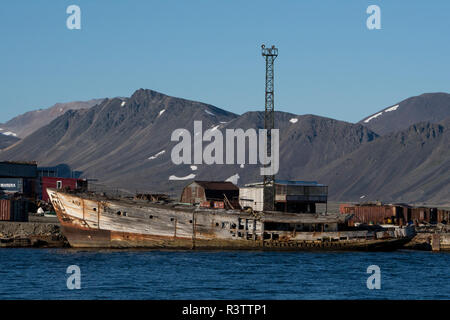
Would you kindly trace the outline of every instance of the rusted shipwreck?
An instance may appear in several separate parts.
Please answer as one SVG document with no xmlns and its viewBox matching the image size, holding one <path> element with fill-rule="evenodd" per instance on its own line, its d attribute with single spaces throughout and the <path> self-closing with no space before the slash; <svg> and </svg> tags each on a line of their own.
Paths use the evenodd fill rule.
<svg viewBox="0 0 450 320">
<path fill-rule="evenodd" d="M 239 210 L 211 209 L 177 203 L 167 203 L 163 201 L 156 203 L 143 199 L 112 198 L 90 193 L 73 193 L 49 188 L 48 192 L 62 227 L 63 232 L 72 247 L 83 248 L 97 247 L 103 248 L 226 249 L 238 249 L 251 250 L 255 249 L 272 250 L 312 250 L 317 249 L 340 250 L 382 250 L 397 249 L 410 239 L 406 234 L 391 235 L 369 230 L 340 230 L 340 226 L 344 226 L 351 215 L 333 214 L 303 214 L 276 212 L 251 213 Z"/>
</svg>

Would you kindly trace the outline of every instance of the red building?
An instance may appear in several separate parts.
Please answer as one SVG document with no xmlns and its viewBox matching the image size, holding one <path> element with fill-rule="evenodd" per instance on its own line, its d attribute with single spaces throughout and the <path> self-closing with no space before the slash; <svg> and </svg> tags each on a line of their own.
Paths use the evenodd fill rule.
<svg viewBox="0 0 450 320">
<path fill-rule="evenodd" d="M 49 198 L 47 191 L 48 188 L 58 189 L 73 190 L 79 189 L 80 190 L 87 190 L 87 180 L 85 179 L 68 178 L 48 177 L 41 177 L 42 196 L 42 200 L 48 202 Z"/>
</svg>

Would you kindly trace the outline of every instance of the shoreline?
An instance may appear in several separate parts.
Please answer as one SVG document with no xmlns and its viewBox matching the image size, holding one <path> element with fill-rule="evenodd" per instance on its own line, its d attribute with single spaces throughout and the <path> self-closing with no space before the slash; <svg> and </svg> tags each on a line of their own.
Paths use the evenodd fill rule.
<svg viewBox="0 0 450 320">
<path fill-rule="evenodd" d="M 30 222 L 22 222 L 0 221 L 0 248 L 27 248 L 31 247 L 38 248 L 62 248 L 69 247 L 67 240 L 61 231 L 60 225 L 56 218 L 36 217 L 30 216 Z"/>
<path fill-rule="evenodd" d="M 30 216 L 30 222 L 14 222 L 0 221 L 0 248 L 71 248 L 66 238 L 62 233 L 60 225 L 56 218 L 38 217 Z M 405 249 L 419 251 L 427 251 L 450 252 L 450 233 L 438 233 L 440 246 L 433 245 L 433 236 L 438 234 L 431 232 L 418 232 L 411 240 L 404 245 L 401 249 Z"/>
</svg>

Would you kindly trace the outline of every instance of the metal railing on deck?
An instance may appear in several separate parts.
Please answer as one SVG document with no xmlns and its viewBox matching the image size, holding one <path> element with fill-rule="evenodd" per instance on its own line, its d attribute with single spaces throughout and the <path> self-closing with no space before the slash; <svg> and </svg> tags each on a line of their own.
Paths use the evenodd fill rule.
<svg viewBox="0 0 450 320">
<path fill-rule="evenodd" d="M 156 194 L 164 194 L 168 195 L 172 199 L 179 199 L 179 195 L 174 193 L 160 192 L 145 190 L 135 190 L 131 191 L 103 184 L 94 183 L 90 182 L 88 186 L 88 191 L 98 194 L 102 194 L 108 197 L 133 197 L 137 195 Z"/>
<path fill-rule="evenodd" d="M 91 192 L 98 194 L 103 194 L 109 197 L 127 197 L 134 196 L 134 193 L 128 191 L 123 189 L 102 184 L 90 183 L 89 183 L 88 187 L 88 191 Z"/>
</svg>

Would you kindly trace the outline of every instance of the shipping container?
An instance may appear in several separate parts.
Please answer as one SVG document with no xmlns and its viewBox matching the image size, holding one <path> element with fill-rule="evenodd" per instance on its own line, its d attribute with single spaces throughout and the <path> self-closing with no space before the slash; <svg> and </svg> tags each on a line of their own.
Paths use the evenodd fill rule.
<svg viewBox="0 0 450 320">
<path fill-rule="evenodd" d="M 225 207 L 224 202 L 222 201 L 214 201 L 214 208 L 217 209 L 224 209 Z"/>
<path fill-rule="evenodd" d="M 24 190 L 23 185 L 23 178 L 0 178 L 0 193 L 23 193 Z"/>
<path fill-rule="evenodd" d="M 343 214 L 353 214 L 352 223 L 377 224 L 390 224 L 403 225 L 407 222 L 404 215 L 404 211 L 402 207 L 398 206 L 386 205 L 373 205 L 340 205 L 340 212 Z"/>
<path fill-rule="evenodd" d="M 380 224 L 385 223 L 392 223 L 398 225 L 404 225 L 410 223 L 419 224 L 428 223 L 433 224 L 444 221 L 448 221 L 448 213 L 446 216 L 446 210 L 438 210 L 437 208 L 421 207 L 411 207 L 405 204 L 391 205 L 372 204 L 350 205 L 340 204 L 340 212 L 343 214 L 354 214 L 353 222 L 368 223 Z"/>
<path fill-rule="evenodd" d="M 414 223 L 437 223 L 438 221 L 438 212 L 437 208 L 419 207 L 417 208 L 412 208 L 411 211 L 411 216 L 410 220 Z"/>
<path fill-rule="evenodd" d="M 18 200 L 10 199 L 0 199 L 0 221 L 13 221 L 24 222 L 28 221 L 29 202 L 22 199 Z"/>
<path fill-rule="evenodd" d="M 2 200 L 4 199 L 0 200 L 0 220 L 3 221 L 10 221 L 11 219 L 11 201 L 9 200 Z"/>
<path fill-rule="evenodd" d="M 17 193 L 32 201 L 36 200 L 36 196 L 39 190 L 39 181 L 37 177 L 37 167 L 36 163 L 7 162 L 0 162 L 0 194 L 13 194 Z"/>
<path fill-rule="evenodd" d="M 442 209 L 437 211 L 437 222 L 439 223 L 443 223 L 448 224 L 450 220 L 450 210 L 444 210 Z"/>
<path fill-rule="evenodd" d="M 211 206 L 211 202 L 209 201 L 203 201 L 200 205 L 200 207 L 205 208 L 210 208 Z"/>
</svg>

